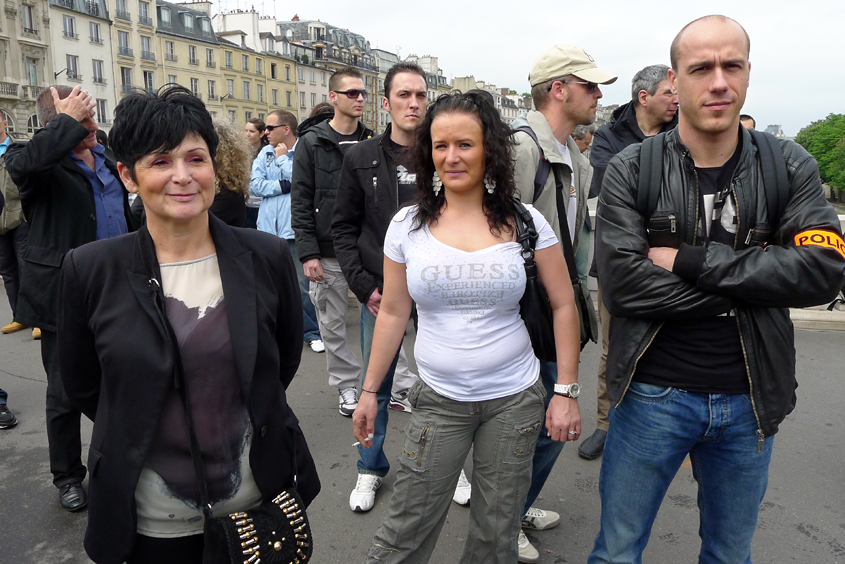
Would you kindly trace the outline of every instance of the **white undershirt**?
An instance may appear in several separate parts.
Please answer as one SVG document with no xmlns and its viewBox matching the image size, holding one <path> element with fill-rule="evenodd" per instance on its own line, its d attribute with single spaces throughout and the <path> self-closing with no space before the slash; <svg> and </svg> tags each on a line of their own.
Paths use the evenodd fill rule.
<svg viewBox="0 0 845 564">
<path fill-rule="evenodd" d="M 574 241 L 577 210 L 577 192 L 574 183 L 574 169 L 570 152 L 567 146 L 559 142 L 555 139 L 564 163 L 569 166 L 570 170 L 573 171 L 570 175 L 570 198 L 567 209 L 567 221 L 570 237 L 570 241 Z"/>
</svg>

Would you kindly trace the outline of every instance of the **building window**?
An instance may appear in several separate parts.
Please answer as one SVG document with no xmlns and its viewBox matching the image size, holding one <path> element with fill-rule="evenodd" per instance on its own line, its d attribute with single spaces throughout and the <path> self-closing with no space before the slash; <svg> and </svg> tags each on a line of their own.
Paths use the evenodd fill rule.
<svg viewBox="0 0 845 564">
<path fill-rule="evenodd" d="M 152 26 L 152 20 L 149 15 L 149 3 L 144 1 L 139 1 L 139 22 L 145 25 Z"/>
<path fill-rule="evenodd" d="M 321 72 L 321 83 L 324 87 L 327 83 L 326 80 L 326 74 L 325 72 Z"/>
<path fill-rule="evenodd" d="M 64 37 L 74 39 L 78 39 L 78 35 L 76 32 L 75 22 L 75 18 L 71 17 L 72 16 L 63 15 L 63 24 L 64 32 L 63 30 Z"/>
<path fill-rule="evenodd" d="M 260 59 L 256 58 L 256 65 L 255 63 L 256 70 L 255 68 L 256 74 L 262 75 L 263 73 L 263 61 Z"/>
<path fill-rule="evenodd" d="M 288 91 L 286 91 L 286 105 L 287 107 L 291 107 L 292 105 L 292 92 Z"/>
<path fill-rule="evenodd" d="M 322 96 L 322 102 L 326 102 L 328 97 L 326 96 L 328 95 L 324 94 Z"/>
<path fill-rule="evenodd" d="M 155 56 L 152 51 L 151 42 L 151 37 L 140 35 L 141 43 L 141 58 L 146 60 L 155 61 Z"/>
<path fill-rule="evenodd" d="M 26 57 L 26 71 L 28 83 L 29 85 L 38 86 L 38 62 L 36 58 Z"/>
<path fill-rule="evenodd" d="M 252 112 L 250 111 L 244 111 L 245 121 L 250 121 L 248 120 L 252 119 Z"/>
<path fill-rule="evenodd" d="M 305 81 L 305 76 L 304 69 L 302 68 L 298 68 L 298 81 L 302 83 L 306 82 Z"/>
<path fill-rule="evenodd" d="M 316 106 L 316 93 L 311 93 L 311 107 L 314 108 L 312 107 Z"/>
<path fill-rule="evenodd" d="M 153 92 L 155 88 L 154 85 L 154 79 L 153 75 L 154 75 L 153 71 L 143 71 L 144 84 L 144 88 L 149 92 Z"/>
<path fill-rule="evenodd" d="M 119 56 L 120 55 L 131 57 L 133 56 L 133 52 L 129 45 L 129 33 L 122 31 L 118 31 Z"/>
<path fill-rule="evenodd" d="M 209 20 L 207 18 L 203 18 L 200 20 L 201 26 L 201 28 L 203 35 L 209 36 L 212 34 L 211 27 Z"/>
<path fill-rule="evenodd" d="M 37 31 L 34 27 L 33 7 L 26 4 L 21 5 L 22 10 L 23 22 L 23 32 L 31 34 L 37 34 Z"/>
<path fill-rule="evenodd" d="M 122 90 L 125 93 L 131 91 L 132 87 L 132 69 L 128 67 L 120 67 L 121 74 L 121 78 Z"/>
<path fill-rule="evenodd" d="M 229 110 L 229 119 L 230 123 L 235 123 L 236 117 L 236 111 L 234 110 Z"/>
<path fill-rule="evenodd" d="M 160 17 L 159 24 L 163 27 L 171 27 L 171 13 L 169 8 L 165 7 L 161 7 L 160 12 Z"/>
<path fill-rule="evenodd" d="M 93 79 L 94 83 L 101 84 L 105 84 L 105 81 L 103 71 L 103 61 L 99 60 L 92 60 L 93 66 Z"/>
<path fill-rule="evenodd" d="M 199 60 L 197 56 L 197 48 L 193 45 L 189 45 L 189 64 L 195 65 L 199 65 Z"/>
<path fill-rule="evenodd" d="M 264 102 L 264 94 L 263 85 L 261 84 L 257 84 L 257 100 L 260 104 Z"/>
<path fill-rule="evenodd" d="M 229 69 L 233 68 L 233 55 L 231 51 L 227 51 L 226 53 L 225 51 L 225 62 L 226 68 L 230 68 Z"/>
<path fill-rule="evenodd" d="M 72 55 L 66 55 L 66 72 L 68 79 L 73 80 L 81 80 L 81 76 L 78 71 L 78 56 Z"/>
<path fill-rule="evenodd" d="M 227 94 L 229 98 L 234 98 L 234 83 L 233 79 L 227 79 L 226 84 L 227 82 Z"/>
<path fill-rule="evenodd" d="M 242 55 L 242 69 L 245 71 L 249 71 L 249 59 L 248 55 Z"/>
<path fill-rule="evenodd" d="M 107 99 L 97 99 L 96 102 L 97 115 L 97 119 L 98 123 L 106 124 L 110 122 L 109 115 L 107 109 Z"/>
<path fill-rule="evenodd" d="M 271 92 L 272 104 L 274 106 L 278 106 L 278 90 L 274 88 Z"/>
<path fill-rule="evenodd" d="M 316 72 L 315 70 L 311 70 L 310 73 L 310 83 L 312 84 L 316 84 Z"/>
<path fill-rule="evenodd" d="M 99 44 L 103 44 L 103 40 L 100 33 L 100 27 L 99 23 L 93 22 L 89 22 L 90 39 L 91 43 Z"/>
<path fill-rule="evenodd" d="M 265 114 L 260 112 L 259 112 L 257 116 L 259 120 L 263 121 L 267 121 L 265 119 Z"/>
<path fill-rule="evenodd" d="M 303 110 L 306 106 L 305 105 L 305 92 L 300 92 L 300 106 Z"/>
<path fill-rule="evenodd" d="M 244 80 L 243 85 L 243 99 L 246 100 L 250 100 L 250 83 Z"/>
<path fill-rule="evenodd" d="M 291 79 L 291 72 L 290 74 L 291 69 L 289 65 L 286 65 L 285 69 L 286 73 L 285 71 L 286 78 L 285 76 L 286 81 L 290 81 Z"/>
<path fill-rule="evenodd" d="M 196 78 L 190 78 L 190 88 L 193 95 L 199 97 L 199 80 Z"/>
<path fill-rule="evenodd" d="M 27 124 L 27 133 L 32 134 L 43 126 L 40 123 L 36 114 L 32 114 L 28 119 Z M 7 128 L 8 131 L 14 131 L 10 128 Z M 9 123 L 13 123 L 10 120 Z"/>
<path fill-rule="evenodd" d="M 271 79 L 276 79 L 277 77 L 277 66 L 275 63 L 271 63 Z"/>
<path fill-rule="evenodd" d="M 187 14 L 183 14 L 183 23 L 184 27 L 187 32 L 193 32 L 193 15 L 189 14 L 185 13 Z"/>
<path fill-rule="evenodd" d="M 208 80 L 208 96 L 209 100 L 216 100 L 216 81 L 212 80 Z"/>
<path fill-rule="evenodd" d="M 177 75 L 171 75 L 173 74 L 169 75 L 168 76 L 168 83 L 173 84 L 177 84 Z"/>
<path fill-rule="evenodd" d="M 214 54 L 213 49 L 206 49 L 206 66 L 211 68 L 215 67 L 214 56 Z"/>
<path fill-rule="evenodd" d="M 175 49 L 174 42 L 170 41 L 165 41 L 165 59 L 168 61 L 177 61 L 177 58 L 175 54 Z"/>
</svg>

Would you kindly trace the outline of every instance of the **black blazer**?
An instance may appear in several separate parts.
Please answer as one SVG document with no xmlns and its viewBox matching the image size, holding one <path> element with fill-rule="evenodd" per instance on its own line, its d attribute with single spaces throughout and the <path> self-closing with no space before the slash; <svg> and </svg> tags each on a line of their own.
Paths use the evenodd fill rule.
<svg viewBox="0 0 845 564">
<path fill-rule="evenodd" d="M 94 193 L 91 183 L 69 153 L 90 133 L 84 126 L 67 114 L 59 114 L 44 128 L 38 131 L 28 143 L 12 143 L 5 155 L 7 170 L 20 191 L 24 212 L 29 224 L 28 246 L 23 256 L 24 261 L 15 320 L 27 325 L 47 330 L 56 330 L 56 300 L 62 261 L 68 250 L 96 240 L 96 210 Z M 129 210 L 127 191 L 123 189 L 124 215 L 129 232 L 137 226 Z M 106 165 L 120 184 L 120 178 L 115 164 L 107 155 Z"/>
<path fill-rule="evenodd" d="M 138 232 L 81 246 L 67 254 L 62 269 L 58 318 L 58 343 L 60 368 L 65 390 L 71 402 L 95 422 L 89 455 L 89 503 L 85 550 L 95 563 L 122 563 L 133 549 L 137 525 L 134 495 L 139 475 L 148 453 L 165 399 L 174 382 L 173 357 L 170 343 L 158 319 L 141 255 L 141 245 L 147 245 L 152 257 L 156 257 L 146 226 Z M 301 353 L 302 309 L 294 265 L 285 240 L 255 230 L 231 228 L 209 214 L 210 230 L 216 249 L 239 380 L 255 432 L 249 464 L 265 501 L 291 486 L 296 468 L 298 489 L 307 505 L 321 489 L 316 469 L 295 416 L 287 403 L 285 390 L 298 368 Z M 154 265 L 157 277 L 161 280 L 158 264 Z"/>
</svg>

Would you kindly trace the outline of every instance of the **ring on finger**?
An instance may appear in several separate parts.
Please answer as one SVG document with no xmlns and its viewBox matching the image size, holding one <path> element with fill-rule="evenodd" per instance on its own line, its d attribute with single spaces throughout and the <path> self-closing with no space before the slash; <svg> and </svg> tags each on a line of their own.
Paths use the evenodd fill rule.
<svg viewBox="0 0 845 564">
<path fill-rule="evenodd" d="M 569 434 L 572 435 L 576 435 L 579 434 L 575 431 L 569 431 Z"/>
</svg>

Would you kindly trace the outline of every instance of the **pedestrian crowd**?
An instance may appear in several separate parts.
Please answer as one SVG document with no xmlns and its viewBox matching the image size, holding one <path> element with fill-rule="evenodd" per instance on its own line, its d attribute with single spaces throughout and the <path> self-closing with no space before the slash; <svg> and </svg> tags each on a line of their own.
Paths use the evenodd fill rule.
<svg viewBox="0 0 845 564">
<path fill-rule="evenodd" d="M 553 529 L 566 509 L 534 506 L 566 442 L 579 441 L 578 456 L 600 462 L 601 521 L 588 563 L 638 563 L 671 480 L 689 455 L 698 490 L 702 563 L 751 563 L 751 545 L 778 426 L 796 405 L 795 349 L 788 309 L 830 302 L 845 281 L 845 245 L 837 215 L 823 195 L 817 164 L 800 145 L 759 133 L 743 108 L 750 79 L 750 38 L 738 21 L 709 15 L 684 26 L 669 47 L 669 65 L 651 64 L 633 75 L 630 101 L 615 110 L 608 125 L 593 125 L 602 87 L 618 80 L 578 45 L 555 45 L 542 53 L 528 70 L 534 109 L 506 125 L 487 91 L 452 92 L 429 103 L 425 72 L 413 62 L 398 63 L 386 73 L 382 103 L 391 123 L 378 135 L 360 123 L 369 91 L 353 66 L 333 72 L 328 102 L 301 121 L 284 109 L 247 122 L 243 133 L 210 115 L 201 101 L 180 85 L 130 93 L 119 102 L 108 137 L 96 128 L 93 97 L 78 86 L 45 88 L 36 102 L 41 128 L 28 143 L 12 142 L 0 122 L 0 268 L 13 317 L 2 333 L 33 329 L 47 376 L 46 416 L 50 469 L 62 508 L 89 511 L 84 549 L 95 563 L 245 562 L 276 561 L 306 562 L 326 548 L 310 536 L 306 507 L 320 492 L 318 473 L 287 392 L 305 348 L 323 355 L 341 416 L 350 417 L 359 457 L 348 503 L 352 513 L 372 510 L 392 461 L 399 461 L 391 495 L 364 562 L 428 563 L 452 502 L 471 507 L 462 563 L 536 563 L 542 559 L 523 531 Z M 598 373 L 596 427 L 582 439 L 578 354 L 588 341 L 600 342 L 602 350 Z M 384 451 L 390 413 L 409 413 L 400 453 Z M 346 331 L 351 292 L 360 307 L 360 358 Z M 82 462 L 81 415 L 94 421 L 87 466 Z M 0 430 L 18 422 L 0 388 Z M 413 373 L 403 343 L 411 325 L 415 334 Z M 599 283 L 597 312 L 586 288 L 590 275 Z M 595 219 L 587 211 L 590 198 L 599 198 Z"/>
</svg>

